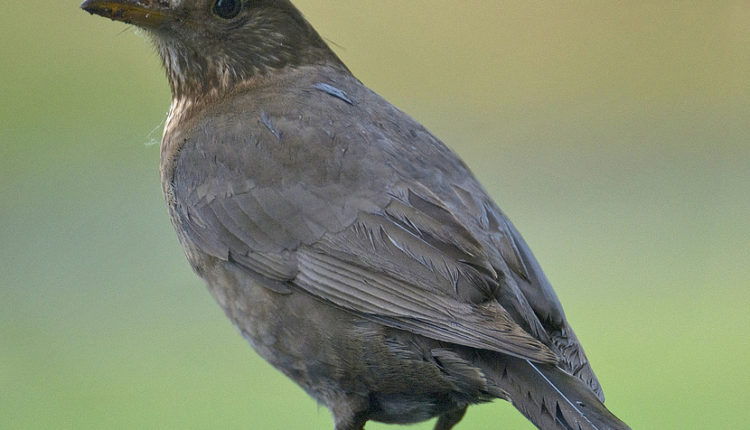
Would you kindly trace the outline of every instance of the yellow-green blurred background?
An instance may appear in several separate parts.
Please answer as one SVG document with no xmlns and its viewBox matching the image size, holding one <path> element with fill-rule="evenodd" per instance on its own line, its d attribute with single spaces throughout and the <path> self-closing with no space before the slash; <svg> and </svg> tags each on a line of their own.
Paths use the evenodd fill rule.
<svg viewBox="0 0 750 430">
<path fill-rule="evenodd" d="M 609 407 L 636 429 L 732 429 L 749 428 L 750 331 L 750 1 L 642 2 L 299 0 L 298 5 L 361 80 L 425 124 L 463 157 L 524 234 L 554 285 L 603 385 Z M 8 1 L 0 9 L 0 429 L 332 429 L 330 414 L 255 355 L 228 322 L 187 265 L 167 217 L 158 179 L 158 143 L 170 96 L 156 55 L 143 34 L 79 10 L 77 0 Z M 527 429 L 532 427 L 505 402 L 472 408 L 458 429 Z M 370 423 L 369 430 L 390 428 Z M 430 429 L 430 422 L 412 428 Z"/>
</svg>

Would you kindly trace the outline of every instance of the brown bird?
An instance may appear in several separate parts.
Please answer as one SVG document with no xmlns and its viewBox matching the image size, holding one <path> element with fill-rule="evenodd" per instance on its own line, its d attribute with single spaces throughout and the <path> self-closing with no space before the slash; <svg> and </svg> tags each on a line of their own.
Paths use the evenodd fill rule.
<svg viewBox="0 0 750 430">
<path fill-rule="evenodd" d="M 540 429 L 625 429 L 629 428 L 604 407 L 602 390 L 550 284 L 521 236 L 484 190 L 463 162 L 428 130 L 360 83 L 288 0 L 86 0 L 81 7 L 86 11 L 142 27 L 152 37 L 165 66 L 173 97 L 161 147 L 161 179 L 171 219 L 189 261 L 222 308 L 257 352 L 332 411 L 336 430 L 361 430 L 368 420 L 404 424 L 438 417 L 435 429 L 448 430 L 458 423 L 469 405 L 501 398 L 509 401 Z"/>
</svg>

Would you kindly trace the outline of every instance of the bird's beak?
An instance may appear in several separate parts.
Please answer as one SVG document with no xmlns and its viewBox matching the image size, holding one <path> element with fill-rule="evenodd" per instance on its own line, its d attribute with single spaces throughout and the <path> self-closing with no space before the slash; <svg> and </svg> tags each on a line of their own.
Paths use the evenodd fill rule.
<svg viewBox="0 0 750 430">
<path fill-rule="evenodd" d="M 82 9 L 92 14 L 96 14 L 113 20 L 148 28 L 154 29 L 159 27 L 169 16 L 171 12 L 169 8 L 160 5 L 168 2 L 155 0 L 85 0 L 81 5 Z"/>
</svg>

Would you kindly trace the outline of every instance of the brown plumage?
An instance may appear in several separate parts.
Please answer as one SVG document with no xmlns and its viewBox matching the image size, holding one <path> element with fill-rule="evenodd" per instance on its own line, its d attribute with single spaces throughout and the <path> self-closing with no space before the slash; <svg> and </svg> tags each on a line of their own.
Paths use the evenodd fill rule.
<svg viewBox="0 0 750 430">
<path fill-rule="evenodd" d="M 332 410 L 337 430 L 361 430 L 367 420 L 406 424 L 439 416 L 436 429 L 450 429 L 462 418 L 468 405 L 497 398 L 509 400 L 537 426 L 546 429 L 624 429 L 628 428 L 604 407 L 601 388 L 552 288 L 525 242 L 459 158 L 422 126 L 360 83 L 334 54 L 288 0 L 88 0 L 81 6 L 88 11 L 148 29 L 163 59 L 174 98 L 162 144 L 162 183 L 172 220 L 190 262 L 224 310 L 258 353 Z"/>
</svg>

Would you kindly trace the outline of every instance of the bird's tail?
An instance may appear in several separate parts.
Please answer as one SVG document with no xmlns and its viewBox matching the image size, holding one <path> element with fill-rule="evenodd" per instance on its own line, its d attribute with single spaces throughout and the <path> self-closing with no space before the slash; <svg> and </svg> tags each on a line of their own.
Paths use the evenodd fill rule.
<svg viewBox="0 0 750 430">
<path fill-rule="evenodd" d="M 552 365 L 533 363 L 527 360 L 504 356 L 500 358 L 493 354 L 492 358 L 487 357 L 485 364 L 487 368 L 486 376 L 491 387 L 498 391 L 496 395 L 506 398 L 537 427 L 543 430 L 629 430 L 628 426 L 608 410 L 587 385 L 578 379 Z"/>
</svg>

